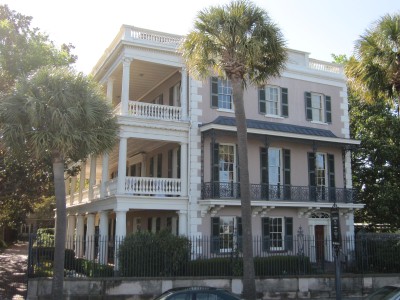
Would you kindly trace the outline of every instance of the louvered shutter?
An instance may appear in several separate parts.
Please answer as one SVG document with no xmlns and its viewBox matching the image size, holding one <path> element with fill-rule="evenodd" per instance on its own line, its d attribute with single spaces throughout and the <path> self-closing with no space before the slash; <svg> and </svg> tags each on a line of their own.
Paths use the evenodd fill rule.
<svg viewBox="0 0 400 300">
<path fill-rule="evenodd" d="M 270 249 L 270 239 L 269 222 L 269 218 L 267 217 L 263 218 L 262 219 L 262 247 L 263 251 L 269 251 Z"/>
<path fill-rule="evenodd" d="M 259 98 L 259 113 L 262 114 L 266 114 L 266 101 L 265 88 L 263 87 L 264 88 L 259 88 L 258 96 Z"/>
<path fill-rule="evenodd" d="M 260 163 L 261 183 L 261 199 L 266 200 L 268 200 L 269 196 L 269 182 L 268 173 L 268 148 L 260 148 Z"/>
<path fill-rule="evenodd" d="M 287 117 L 289 116 L 288 99 L 288 89 L 286 88 L 281 88 L 281 114 L 283 117 Z"/>
<path fill-rule="evenodd" d="M 237 217 L 236 219 L 237 225 L 237 246 L 239 251 L 243 250 L 242 249 L 242 219 L 241 217 Z"/>
<path fill-rule="evenodd" d="M 332 119 L 331 104 L 331 97 L 329 96 L 325 96 L 325 119 L 326 123 L 332 123 Z"/>
<path fill-rule="evenodd" d="M 309 195 L 310 199 L 315 201 L 316 199 L 316 170 L 315 153 L 308 153 L 308 162 L 309 182 Z"/>
<path fill-rule="evenodd" d="M 291 217 L 285 217 L 285 249 L 286 251 L 290 251 L 293 250 L 293 218 Z"/>
<path fill-rule="evenodd" d="M 211 143 L 211 181 L 212 197 L 215 198 L 219 198 L 219 144 L 217 143 Z"/>
<path fill-rule="evenodd" d="M 211 236 L 210 247 L 211 253 L 218 253 L 219 251 L 219 230 L 220 225 L 219 224 L 220 222 L 219 217 L 212 217 L 211 220 Z"/>
<path fill-rule="evenodd" d="M 214 108 L 218 108 L 218 77 L 211 77 L 211 107 Z"/>
<path fill-rule="evenodd" d="M 328 165 L 328 169 L 329 187 L 329 200 L 333 202 L 336 200 L 336 195 L 335 180 L 335 176 L 334 155 L 330 154 L 327 154 Z"/>
<path fill-rule="evenodd" d="M 305 101 L 306 115 L 306 119 L 310 121 L 312 120 L 312 102 L 311 93 L 309 92 L 305 92 Z"/>
<path fill-rule="evenodd" d="M 290 150 L 288 149 L 283 149 L 283 186 L 284 190 L 283 191 L 285 200 L 290 200 L 291 198 L 291 167 L 290 154 Z"/>
</svg>

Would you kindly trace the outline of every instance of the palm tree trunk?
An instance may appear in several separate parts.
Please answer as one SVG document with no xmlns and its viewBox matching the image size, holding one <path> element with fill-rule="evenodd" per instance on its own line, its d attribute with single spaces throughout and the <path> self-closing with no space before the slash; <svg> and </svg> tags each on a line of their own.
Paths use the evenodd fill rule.
<svg viewBox="0 0 400 300">
<path fill-rule="evenodd" d="M 256 299 L 255 276 L 253 253 L 253 242 L 251 216 L 251 209 L 250 188 L 248 162 L 247 139 L 247 128 L 243 97 L 243 89 L 242 80 L 237 78 L 232 78 L 233 98 L 235 109 L 236 124 L 237 130 L 238 153 L 240 172 L 240 190 L 241 202 L 242 224 L 242 234 L 243 244 L 242 248 L 243 254 L 243 299 L 252 300 Z"/>
<path fill-rule="evenodd" d="M 62 156 L 59 152 L 53 152 L 53 163 L 54 183 L 56 203 L 56 221 L 55 244 L 52 287 L 52 299 L 63 299 L 64 268 L 65 252 L 66 226 L 66 201 L 64 177 L 64 160 Z"/>
</svg>

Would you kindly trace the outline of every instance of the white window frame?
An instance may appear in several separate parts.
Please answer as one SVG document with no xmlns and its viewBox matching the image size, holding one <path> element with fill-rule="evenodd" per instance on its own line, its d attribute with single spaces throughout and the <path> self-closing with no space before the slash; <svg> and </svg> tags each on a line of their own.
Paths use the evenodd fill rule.
<svg viewBox="0 0 400 300">
<path fill-rule="evenodd" d="M 283 217 L 275 217 L 271 216 L 273 217 L 269 217 L 269 231 L 270 251 L 283 251 L 285 248 L 285 218 Z M 281 231 L 273 231 L 272 229 L 274 220 L 278 220 L 279 219 L 280 221 Z M 274 241 L 279 241 L 279 239 L 273 239 L 273 234 L 280 234 L 280 236 L 281 246 L 274 246 Z"/>
<path fill-rule="evenodd" d="M 219 164 L 219 182 L 237 182 L 237 168 L 236 155 L 237 157 L 236 150 L 237 152 L 236 145 L 234 144 L 224 143 L 220 143 L 222 144 L 219 144 L 219 149 L 218 153 L 219 157 L 218 156 Z M 232 166 L 233 170 L 233 176 L 232 180 L 229 180 L 229 172 L 228 175 L 228 180 L 224 181 L 222 180 L 223 176 L 223 172 L 221 175 L 221 156 L 223 153 L 221 154 L 221 147 L 232 147 L 233 149 L 233 154 L 232 152 L 233 158 Z M 226 163 L 225 160 L 222 162 Z"/>
<path fill-rule="evenodd" d="M 315 158 L 315 173 L 316 179 L 315 177 L 316 183 L 317 195 L 317 199 L 324 200 L 327 196 L 328 198 L 327 191 L 329 186 L 328 169 L 327 153 L 317 152 Z M 318 167 L 318 157 L 322 157 L 323 159 L 324 169 Z M 323 178 L 324 180 L 323 184 L 321 184 L 322 182 L 323 181 L 319 180 Z M 319 172 L 323 169 L 323 173 Z M 319 175 L 323 175 L 323 177 L 321 176 Z"/>
<path fill-rule="evenodd" d="M 264 114 L 268 117 L 281 117 L 281 104 L 282 106 L 281 99 L 281 88 L 278 86 L 270 85 L 266 85 L 265 88 L 265 96 L 266 114 Z M 270 90 L 276 90 L 277 92 L 277 97 L 276 102 L 275 100 L 270 98 Z M 275 113 L 270 111 L 270 104 L 272 103 L 276 103 L 276 111 Z"/>
<path fill-rule="evenodd" d="M 269 177 L 268 175 L 269 184 L 278 185 L 280 185 L 281 186 L 283 182 L 283 164 L 282 166 L 283 161 L 282 152 L 283 152 L 281 148 L 275 148 L 271 147 L 269 148 L 268 149 L 268 171 Z M 271 153 L 274 151 L 278 151 L 279 166 L 271 166 L 270 152 Z M 275 183 L 271 182 L 271 167 L 278 167 L 278 183 Z"/>
<path fill-rule="evenodd" d="M 311 104 L 312 118 L 312 122 L 319 123 L 324 123 L 326 122 L 325 117 L 325 98 L 323 94 L 317 93 L 311 93 Z M 315 105 L 314 107 L 314 97 L 319 97 L 320 101 L 320 106 L 316 107 Z M 317 116 L 318 114 L 319 116 L 319 117 Z"/>
<path fill-rule="evenodd" d="M 223 243 L 222 245 L 223 247 L 219 248 L 219 253 L 228 253 L 233 251 L 234 250 L 234 246 L 236 243 L 236 234 L 235 234 L 237 230 L 237 217 L 235 216 L 220 216 L 219 219 L 219 238 L 226 236 L 228 241 L 227 244 Z M 229 247 L 224 247 L 226 245 Z M 232 224 L 228 223 L 232 222 Z M 221 245 L 220 242 L 219 245 Z"/>
<path fill-rule="evenodd" d="M 234 112 L 233 94 L 231 82 L 229 79 L 225 79 L 218 77 L 218 110 L 221 111 L 230 112 Z M 222 107 L 221 103 L 229 103 L 225 100 L 227 97 L 231 98 L 230 99 L 230 108 Z"/>
</svg>

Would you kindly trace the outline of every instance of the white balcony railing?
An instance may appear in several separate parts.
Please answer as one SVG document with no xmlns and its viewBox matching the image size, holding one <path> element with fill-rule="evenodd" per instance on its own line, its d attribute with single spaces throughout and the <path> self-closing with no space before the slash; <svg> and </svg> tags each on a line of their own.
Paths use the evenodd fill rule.
<svg viewBox="0 0 400 300">
<path fill-rule="evenodd" d="M 140 177 L 126 177 L 125 186 L 125 192 L 135 194 L 162 196 L 167 195 L 181 195 L 181 179 L 169 178 Z"/>
<path fill-rule="evenodd" d="M 341 65 L 313 59 L 309 59 L 309 68 L 321 71 L 329 72 L 339 74 L 343 72 L 343 68 Z"/>
<path fill-rule="evenodd" d="M 144 102 L 133 101 L 129 101 L 128 108 L 128 114 L 131 116 L 148 119 L 153 119 L 173 121 L 177 121 L 181 120 L 182 115 L 182 111 L 181 107 L 163 105 L 155 104 Z"/>
</svg>

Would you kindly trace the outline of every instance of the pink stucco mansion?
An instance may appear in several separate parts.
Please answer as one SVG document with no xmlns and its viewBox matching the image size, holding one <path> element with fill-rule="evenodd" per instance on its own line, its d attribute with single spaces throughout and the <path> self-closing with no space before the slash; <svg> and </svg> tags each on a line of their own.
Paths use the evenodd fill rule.
<svg viewBox="0 0 400 300">
<path fill-rule="evenodd" d="M 214 251 L 229 251 L 231 237 L 241 233 L 239 174 L 234 112 L 230 81 L 215 76 L 199 82 L 190 76 L 177 49 L 182 36 L 159 32 L 123 25 L 115 38 L 94 67 L 92 73 L 96 80 L 103 86 L 120 124 L 119 141 L 110 153 L 97 157 L 90 157 L 81 164 L 81 173 L 66 180 L 68 224 L 67 235 L 79 239 L 96 234 L 111 237 L 122 237 L 140 230 L 155 232 L 166 229 L 178 235 L 216 237 L 225 240 Z M 356 199 L 351 180 L 350 150 L 360 142 L 350 139 L 346 81 L 341 66 L 309 58 L 309 53 L 289 49 L 289 59 L 281 77 L 272 79 L 263 87 L 248 86 L 244 95 L 248 128 L 248 144 L 252 207 L 252 219 L 253 233 L 268 240 L 266 251 L 290 251 L 290 240 L 301 228 L 305 235 L 321 239 L 330 239 L 330 211 L 334 202 L 339 208 L 342 236 L 354 236 L 354 211 L 363 207 Z M 322 246 L 328 260 L 332 253 L 331 244 L 317 244 L 310 251 L 311 258 L 317 256 Z M 92 248 L 82 249 L 75 254 L 93 258 Z"/>
</svg>

